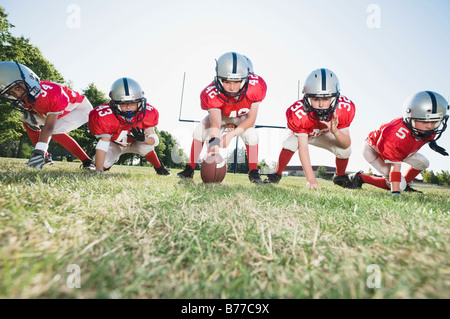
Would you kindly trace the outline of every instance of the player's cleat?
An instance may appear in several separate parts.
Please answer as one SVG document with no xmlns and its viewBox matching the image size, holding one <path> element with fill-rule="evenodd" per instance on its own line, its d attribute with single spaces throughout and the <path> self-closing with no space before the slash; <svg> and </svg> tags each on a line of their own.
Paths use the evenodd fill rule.
<svg viewBox="0 0 450 319">
<path fill-rule="evenodd" d="M 52 157 L 50 153 L 47 154 L 49 155 L 45 155 L 44 160 L 45 160 L 44 165 L 52 165 L 55 163 L 52 161 Z"/>
<path fill-rule="evenodd" d="M 362 171 L 361 171 L 351 174 L 348 176 L 352 186 L 351 188 L 357 189 L 361 189 L 362 188 L 362 184 L 364 184 L 364 182 L 360 175 L 364 172 Z"/>
<path fill-rule="evenodd" d="M 274 173 L 272 174 L 268 174 L 266 179 L 262 182 L 267 183 L 271 183 L 278 184 L 282 177 L 280 174 Z"/>
<path fill-rule="evenodd" d="M 408 184 L 404 190 L 404 192 L 416 192 L 420 194 L 422 194 L 424 193 L 413 188 L 409 185 Z"/>
<path fill-rule="evenodd" d="M 157 168 L 154 168 L 157 174 L 159 175 L 166 176 L 170 176 L 170 172 L 163 166 L 165 165 L 161 163 L 161 166 Z"/>
<path fill-rule="evenodd" d="M 334 175 L 333 178 L 333 183 L 339 186 L 346 188 L 352 188 L 352 184 L 347 174 L 343 174 L 345 175 Z"/>
<path fill-rule="evenodd" d="M 92 160 L 88 158 L 88 159 L 83 160 L 82 165 L 81 163 L 80 168 L 91 171 L 95 171 L 96 169 L 94 164 Z"/>
<path fill-rule="evenodd" d="M 262 180 L 259 172 L 258 169 L 254 169 L 250 171 L 249 171 L 248 175 L 249 179 L 252 183 L 260 183 L 264 182 Z"/>
<path fill-rule="evenodd" d="M 194 170 L 188 163 L 185 167 L 185 169 L 177 174 L 176 177 L 183 178 L 193 178 L 194 174 Z"/>
</svg>

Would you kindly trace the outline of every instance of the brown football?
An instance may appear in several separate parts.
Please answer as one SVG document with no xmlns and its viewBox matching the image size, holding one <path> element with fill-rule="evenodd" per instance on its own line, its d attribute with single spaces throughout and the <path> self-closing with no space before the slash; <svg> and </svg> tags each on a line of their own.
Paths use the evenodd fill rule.
<svg viewBox="0 0 450 319">
<path fill-rule="evenodd" d="M 208 153 L 204 158 L 201 165 L 201 178 L 204 183 L 218 183 L 222 182 L 226 174 L 227 167 L 226 163 L 223 158 L 219 153 Z"/>
</svg>

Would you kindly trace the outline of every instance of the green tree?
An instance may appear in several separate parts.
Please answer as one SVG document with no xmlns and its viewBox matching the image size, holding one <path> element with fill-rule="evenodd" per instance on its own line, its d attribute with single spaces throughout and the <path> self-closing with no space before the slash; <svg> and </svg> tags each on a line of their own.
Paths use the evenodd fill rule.
<svg viewBox="0 0 450 319">
<path fill-rule="evenodd" d="M 46 80 L 63 83 L 64 79 L 51 63 L 45 59 L 39 49 L 31 44 L 29 39 L 22 37 L 15 37 L 11 35 L 10 29 L 14 27 L 7 19 L 7 15 L 4 10 L 0 5 L 0 61 L 16 61 L 25 65 L 34 71 L 42 80 Z M 32 147 L 25 130 L 20 120 L 21 112 L 10 108 L 8 102 L 0 101 L 0 156 L 7 157 L 29 157 Z M 27 143 L 30 147 L 26 147 Z"/>
<path fill-rule="evenodd" d="M 319 166 L 317 170 L 317 175 L 322 178 L 326 178 L 327 176 L 327 171 L 325 167 L 323 166 Z"/>
<path fill-rule="evenodd" d="M 444 185 L 450 186 L 450 175 L 449 171 L 446 171 L 442 170 L 440 174 L 439 172 L 437 175 L 439 182 L 439 184 Z"/>
<path fill-rule="evenodd" d="M 432 170 L 428 171 L 427 170 L 423 170 L 421 174 L 425 183 L 438 184 L 439 184 L 439 179 Z"/>
</svg>

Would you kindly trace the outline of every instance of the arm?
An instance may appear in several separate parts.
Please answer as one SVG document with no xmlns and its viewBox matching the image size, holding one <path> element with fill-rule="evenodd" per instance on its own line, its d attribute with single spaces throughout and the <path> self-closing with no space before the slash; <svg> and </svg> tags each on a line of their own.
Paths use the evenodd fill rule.
<svg viewBox="0 0 450 319">
<path fill-rule="evenodd" d="M 339 121 L 336 112 L 330 122 L 321 121 L 321 123 L 325 124 L 333 135 L 334 135 L 340 147 L 345 149 L 351 146 L 351 140 L 349 130 L 343 131 L 338 130 L 338 125 Z"/>
<path fill-rule="evenodd" d="M 103 171 L 104 163 L 107 151 L 108 146 L 109 148 L 110 138 L 105 137 L 101 137 L 98 143 L 97 142 L 95 161 L 96 171 Z M 99 146 L 103 144 L 103 147 Z"/>
<path fill-rule="evenodd" d="M 220 109 L 211 109 L 209 110 L 210 124 L 210 135 L 209 133 L 210 138 L 214 138 L 215 137 L 220 139 L 220 128 L 222 120 L 222 114 Z M 212 152 L 218 152 L 219 150 L 219 146 L 214 146 L 209 150 Z"/>
<path fill-rule="evenodd" d="M 309 189 L 313 189 L 314 190 L 319 189 L 319 187 L 312 169 L 309 152 L 308 136 L 297 136 L 299 145 L 299 155 L 300 159 L 307 181 L 307 186 L 305 186 Z"/>
<path fill-rule="evenodd" d="M 149 145 L 153 145 L 156 147 L 158 144 L 159 146 L 159 140 L 154 129 L 155 128 L 151 128 L 146 130 L 146 135 L 148 135 L 149 136 L 145 138 L 144 143 Z"/>
<path fill-rule="evenodd" d="M 45 124 L 44 125 L 41 130 L 39 137 L 39 142 L 48 144 L 52 136 L 55 124 L 58 117 L 58 114 L 49 114 L 46 118 Z"/>
<path fill-rule="evenodd" d="M 47 116 L 47 117 L 44 125 L 41 130 L 38 142 L 35 146 L 35 148 L 32 153 L 33 154 L 28 163 L 27 162 L 27 166 L 35 168 L 41 169 L 45 163 L 45 155 L 48 149 L 48 144 L 52 136 L 56 120 L 57 120 L 58 114 L 51 114 Z"/>
<path fill-rule="evenodd" d="M 235 137 L 241 134 L 251 127 L 253 127 L 255 124 L 258 112 L 259 102 L 255 102 L 257 103 L 253 103 L 247 116 L 245 120 L 240 123 L 236 128 L 225 135 L 224 136 L 222 142 L 222 147 L 225 148 L 229 145 L 230 141 Z"/>
</svg>

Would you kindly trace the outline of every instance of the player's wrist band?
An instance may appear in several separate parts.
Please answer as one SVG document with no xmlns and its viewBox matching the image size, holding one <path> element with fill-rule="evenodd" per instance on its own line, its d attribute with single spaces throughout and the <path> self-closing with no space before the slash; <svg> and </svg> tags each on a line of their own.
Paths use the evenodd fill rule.
<svg viewBox="0 0 450 319">
<path fill-rule="evenodd" d="M 47 143 L 39 142 L 38 142 L 35 147 L 36 150 L 39 150 L 44 152 L 45 153 L 46 153 L 48 149 L 48 145 Z"/>
<path fill-rule="evenodd" d="M 110 144 L 110 141 L 104 141 L 100 139 L 97 144 L 96 146 L 96 150 L 101 150 L 105 152 L 108 152 Z"/>
<path fill-rule="evenodd" d="M 214 137 L 210 139 L 208 143 L 209 145 L 209 147 L 218 146 L 220 146 L 220 138 Z"/>
<path fill-rule="evenodd" d="M 390 182 L 401 182 L 401 178 L 402 178 L 401 172 L 390 172 L 390 177 L 389 175 Z"/>
</svg>

